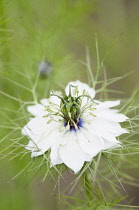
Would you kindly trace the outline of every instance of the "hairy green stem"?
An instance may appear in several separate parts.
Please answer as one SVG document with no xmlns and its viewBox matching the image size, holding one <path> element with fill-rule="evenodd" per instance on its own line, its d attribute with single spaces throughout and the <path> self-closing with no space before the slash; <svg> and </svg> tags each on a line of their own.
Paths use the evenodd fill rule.
<svg viewBox="0 0 139 210">
<path fill-rule="evenodd" d="M 87 198 L 91 201 L 92 199 L 91 184 L 91 181 L 88 176 L 88 173 L 85 172 L 84 175 L 84 182 L 85 190 Z"/>
</svg>

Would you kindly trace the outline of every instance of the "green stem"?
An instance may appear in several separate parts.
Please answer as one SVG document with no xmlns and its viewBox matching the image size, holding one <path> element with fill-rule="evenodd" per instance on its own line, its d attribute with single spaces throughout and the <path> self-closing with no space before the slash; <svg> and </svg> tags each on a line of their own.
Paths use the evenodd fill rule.
<svg viewBox="0 0 139 210">
<path fill-rule="evenodd" d="M 91 199 L 92 201 L 92 195 L 91 186 L 91 182 L 90 178 L 89 178 L 87 173 L 85 171 L 84 176 L 84 183 L 86 195 L 90 201 Z"/>
</svg>

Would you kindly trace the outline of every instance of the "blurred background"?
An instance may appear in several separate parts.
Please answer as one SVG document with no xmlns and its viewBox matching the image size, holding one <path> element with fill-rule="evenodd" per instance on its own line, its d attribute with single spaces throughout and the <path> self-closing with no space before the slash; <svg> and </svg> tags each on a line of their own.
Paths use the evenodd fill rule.
<svg viewBox="0 0 139 210">
<path fill-rule="evenodd" d="M 126 98 L 130 97 L 133 91 L 138 88 L 139 80 L 139 0 L 105 0 L 68 0 L 70 1 L 62 0 L 57 1 L 55 0 L 19 0 L 0 0 L 0 88 L 5 94 L 0 95 L 1 121 L 4 126 L 1 126 L 0 135 L 2 140 L 1 147 L 2 151 L 9 143 L 9 140 L 12 135 L 13 120 L 17 127 L 20 116 L 20 111 L 17 113 L 21 105 L 20 100 L 30 101 L 34 99 L 32 94 L 29 90 L 33 87 L 38 73 L 42 68 L 46 69 L 46 75 L 41 75 L 38 79 L 37 92 L 36 94 L 38 99 L 48 96 L 50 89 L 62 89 L 70 80 L 80 80 L 87 83 L 87 77 L 86 68 L 83 64 L 86 60 L 86 48 L 89 48 L 92 70 L 96 71 L 96 60 L 95 37 L 97 32 L 100 57 L 102 60 L 113 41 L 119 38 L 111 50 L 105 61 L 105 67 L 108 78 L 120 77 L 132 71 L 131 75 L 111 86 L 117 90 L 117 94 L 109 95 L 114 98 Z M 57 191 L 53 192 L 55 183 L 50 176 L 42 183 L 42 171 L 36 171 L 31 174 L 22 175 L 16 180 L 9 182 L 29 161 L 30 157 L 28 156 L 19 161 L 19 157 L 11 160 L 12 154 L 0 160 L 0 209 L 8 210 L 23 209 L 43 210 L 45 209 L 52 210 L 61 209 L 59 202 L 56 198 L 57 196 Z M 133 182 L 125 186 L 132 205 L 139 205 L 138 195 L 139 191 Z M 131 169 L 128 173 L 138 179 L 139 175 L 139 171 Z M 27 122 L 27 118 L 21 123 L 21 127 Z M 39 65 L 42 61 L 47 61 L 43 66 Z M 10 95 L 15 98 L 8 98 L 6 94 Z M 137 155 L 134 162 L 138 163 Z M 11 127 L 8 127 L 11 120 Z"/>
</svg>

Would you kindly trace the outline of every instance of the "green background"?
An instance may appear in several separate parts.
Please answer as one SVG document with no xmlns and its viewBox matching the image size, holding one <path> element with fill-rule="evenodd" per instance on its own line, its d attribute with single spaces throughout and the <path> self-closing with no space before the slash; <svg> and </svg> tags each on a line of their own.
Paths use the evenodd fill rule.
<svg viewBox="0 0 139 210">
<path fill-rule="evenodd" d="M 39 78 L 37 89 L 37 97 L 40 99 L 48 95 L 50 88 L 57 89 L 62 89 L 69 81 L 78 79 L 87 82 L 87 77 L 86 68 L 82 63 L 86 58 L 86 47 L 88 47 L 90 53 L 92 68 L 95 72 L 96 64 L 95 39 L 96 32 L 97 34 L 100 56 L 101 60 L 102 59 L 114 40 L 118 39 L 105 61 L 105 68 L 107 72 L 108 78 L 122 76 L 129 72 L 134 71 L 131 75 L 111 86 L 110 87 L 122 92 L 122 94 L 114 94 L 110 93 L 110 97 L 115 98 L 125 98 L 130 97 L 134 89 L 138 89 L 139 75 L 139 1 L 135 0 L 93 0 L 74 0 L 76 1 L 57 0 L 13 0 L 5 1 L 0 0 L 0 89 L 4 92 L 17 98 L 27 101 L 33 100 L 32 95 L 25 87 L 30 89 L 34 83 L 38 70 L 38 63 L 45 58 L 53 64 L 52 72 L 46 79 Z M 13 156 L 9 155 L 0 161 L 0 209 L 6 210 L 25 209 L 42 210 L 46 209 L 50 210 L 61 209 L 61 205 L 56 197 L 58 194 L 57 189 L 53 192 L 55 186 L 55 182 L 49 175 L 45 182 L 42 182 L 43 175 L 45 168 L 36 171 L 25 175 L 21 175 L 16 181 L 7 182 L 28 164 L 30 157 L 28 156 L 21 160 L 18 159 L 8 160 Z M 20 112 L 16 113 L 8 111 L 6 112 L 4 108 L 15 110 L 19 109 L 20 103 L 5 96 L 1 95 L 0 103 L 1 111 L 1 120 L 2 124 L 7 125 L 7 120 L 20 118 Z M 137 196 L 139 189 L 131 184 L 126 186 L 130 198 L 134 198 L 132 204 L 138 205 L 139 203 Z M 7 135 L 12 130 L 1 127 L 0 133 L 1 139 Z M 68 181 L 75 178 L 65 175 L 67 182 L 61 181 L 61 189 L 68 185 Z M 2 149 L 9 143 L 10 135 L 1 144 Z M 135 169 L 127 172 L 137 178 L 139 174 Z M 20 87 L 10 81 L 16 82 L 21 85 Z M 22 121 L 22 127 L 27 120 Z"/>
</svg>

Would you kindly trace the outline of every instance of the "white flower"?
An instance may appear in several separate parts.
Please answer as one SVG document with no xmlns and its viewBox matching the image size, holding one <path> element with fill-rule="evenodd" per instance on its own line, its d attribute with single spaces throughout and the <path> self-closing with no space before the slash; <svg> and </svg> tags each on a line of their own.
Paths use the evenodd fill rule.
<svg viewBox="0 0 139 210">
<path fill-rule="evenodd" d="M 93 157 L 97 155 L 101 151 L 119 146 L 120 146 L 120 142 L 115 138 L 124 133 L 129 133 L 120 126 L 119 122 L 122 122 L 128 119 L 125 115 L 118 113 L 118 110 L 109 108 L 119 105 L 121 101 L 110 101 L 102 102 L 94 100 L 93 99 L 95 95 L 95 90 L 91 88 L 86 84 L 79 81 L 74 82 L 70 82 L 65 89 L 66 95 L 63 96 L 61 92 L 56 92 L 52 91 L 49 99 L 42 99 L 39 104 L 34 105 L 28 107 L 28 111 L 35 116 L 26 124 L 22 130 L 23 135 L 27 135 L 29 139 L 29 144 L 25 147 L 32 152 L 32 158 L 43 154 L 50 149 L 51 149 L 50 157 L 51 165 L 52 166 L 63 163 L 73 170 L 76 174 L 83 166 L 85 161 L 92 161 Z"/>
</svg>

